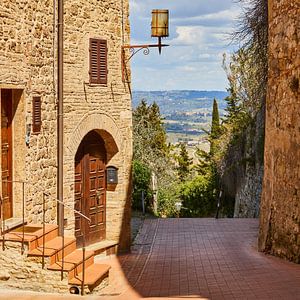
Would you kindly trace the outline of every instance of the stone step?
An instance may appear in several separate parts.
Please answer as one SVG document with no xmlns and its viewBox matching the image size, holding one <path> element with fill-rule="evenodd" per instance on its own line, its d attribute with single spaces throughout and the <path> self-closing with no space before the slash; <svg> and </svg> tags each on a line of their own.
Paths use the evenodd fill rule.
<svg viewBox="0 0 300 300">
<path fill-rule="evenodd" d="M 95 255 L 101 255 L 99 254 L 108 255 L 116 254 L 117 252 L 118 242 L 114 240 L 104 240 L 90 245 L 85 248 L 88 250 L 94 251 Z"/>
<path fill-rule="evenodd" d="M 102 264 L 94 264 L 85 269 L 85 274 L 84 285 L 87 286 L 93 286 L 99 283 L 104 278 L 108 276 L 109 269 L 112 268 L 108 265 Z M 69 284 L 72 285 L 81 285 L 82 283 L 82 272 L 77 275 L 71 279 L 69 279 Z"/>
<path fill-rule="evenodd" d="M 7 233 L 12 230 L 23 225 L 23 220 L 22 218 L 18 218 L 14 217 L 12 218 L 7 219 L 4 221 L 2 221 L 1 228 L 1 232 L 3 233 Z M 25 221 L 24 219 L 24 225 L 28 224 L 27 223 L 26 219 Z"/>
<path fill-rule="evenodd" d="M 79 266 L 83 261 L 83 251 L 81 250 L 76 250 L 64 257 L 63 268 L 64 271 L 69 272 Z M 48 268 L 49 270 L 60 271 L 62 268 L 62 260 L 60 260 L 55 263 L 49 266 Z M 86 251 L 85 254 L 85 264 L 87 268 L 88 266 L 90 258 L 93 264 L 93 262 L 94 252 L 92 251 Z"/>
<path fill-rule="evenodd" d="M 62 237 L 58 236 L 45 243 L 44 249 L 44 253 L 43 250 L 43 245 L 39 246 L 36 248 L 29 251 L 28 254 L 30 256 L 43 256 L 43 253 L 45 257 L 52 257 L 56 255 L 58 256 L 62 249 Z M 64 240 L 64 255 L 67 255 L 76 249 L 76 239 L 71 237 L 65 237 Z M 74 243 L 75 245 L 75 249 L 71 250 L 73 245 Z M 59 257 L 57 257 L 57 260 L 59 260 Z M 55 262 L 50 262 L 53 263 Z"/>
<path fill-rule="evenodd" d="M 32 250 L 40 245 L 42 245 L 43 241 L 43 225 L 41 224 L 31 224 L 29 225 L 25 225 L 24 228 L 24 242 L 28 244 L 29 246 L 29 250 Z M 23 236 L 23 226 L 22 226 L 15 228 L 4 235 L 4 239 L 7 241 L 22 242 Z M 45 227 L 45 241 L 47 242 L 52 239 L 56 237 L 58 234 L 58 226 L 56 225 L 50 224 L 46 224 Z"/>
</svg>

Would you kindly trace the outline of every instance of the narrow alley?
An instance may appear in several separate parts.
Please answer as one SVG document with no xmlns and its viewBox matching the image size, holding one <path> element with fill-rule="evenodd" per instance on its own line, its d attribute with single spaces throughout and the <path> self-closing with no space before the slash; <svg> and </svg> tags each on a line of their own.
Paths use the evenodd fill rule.
<svg viewBox="0 0 300 300">
<path fill-rule="evenodd" d="M 258 230 L 258 219 L 152 219 L 145 221 L 133 247 L 132 254 L 119 257 L 120 267 L 115 261 L 111 260 L 114 266 L 112 269 L 113 281 L 111 285 L 103 291 L 103 296 L 114 296 L 114 298 L 133 299 L 133 293 L 138 298 L 155 297 L 221 299 L 300 299 L 300 266 L 274 257 L 268 256 L 258 252 L 256 247 Z M 129 283 L 119 279 L 123 272 Z"/>
<path fill-rule="evenodd" d="M 118 256 L 112 256 L 100 261 L 111 265 L 109 285 L 101 291 L 100 295 L 88 295 L 84 297 L 88 299 L 121 300 L 125 299 L 132 300 L 144 298 L 177 299 L 184 299 L 188 298 L 197 299 L 288 299 L 295 300 L 300 299 L 300 266 L 278 258 L 266 255 L 257 251 L 258 219 L 178 219 L 146 219 L 135 240 L 131 253 Z M 42 294 L 20 291 L 13 292 L 8 290 L 0 292 L 0 299 L 18 299 L 78 299 L 78 296 L 64 295 Z"/>
</svg>

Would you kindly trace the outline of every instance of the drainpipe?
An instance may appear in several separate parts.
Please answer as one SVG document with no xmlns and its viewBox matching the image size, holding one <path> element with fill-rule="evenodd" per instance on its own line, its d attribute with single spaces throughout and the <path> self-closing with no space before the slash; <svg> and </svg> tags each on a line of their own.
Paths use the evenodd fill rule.
<svg viewBox="0 0 300 300">
<path fill-rule="evenodd" d="M 59 201 L 63 202 L 63 33 L 64 11 L 63 0 L 58 0 L 58 74 L 57 72 L 58 80 L 58 92 L 57 115 L 57 167 L 57 195 Z M 57 207 L 57 222 L 59 229 L 59 235 L 62 236 L 64 229 L 64 206 L 58 202 Z"/>
</svg>

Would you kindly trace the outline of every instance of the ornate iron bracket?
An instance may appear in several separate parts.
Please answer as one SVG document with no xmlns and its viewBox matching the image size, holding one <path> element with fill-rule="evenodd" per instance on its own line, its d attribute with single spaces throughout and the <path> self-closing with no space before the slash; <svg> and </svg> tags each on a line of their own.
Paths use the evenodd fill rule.
<svg viewBox="0 0 300 300">
<path fill-rule="evenodd" d="M 161 51 L 162 47 L 166 47 L 170 45 L 160 43 L 162 42 L 160 37 L 158 40 L 158 44 L 154 44 L 134 45 L 123 45 L 122 47 L 122 51 L 121 55 L 122 59 L 122 77 L 124 82 L 126 77 L 127 80 L 128 78 L 127 70 L 126 66 L 127 62 L 129 62 L 133 56 L 142 51 L 144 55 L 148 55 L 150 53 L 150 49 L 148 48 L 158 48 L 159 50 L 159 54 L 161 54 Z M 126 60 L 125 50 L 125 49 L 129 49 L 129 50 L 131 54 Z"/>
<path fill-rule="evenodd" d="M 124 62 L 126 62 L 130 61 L 132 57 L 138 53 L 138 52 L 143 51 L 144 56 L 145 55 L 149 55 L 150 51 L 149 47 L 150 48 L 155 47 L 159 48 L 162 47 L 170 46 L 165 44 L 158 45 L 154 45 L 150 44 L 151 45 L 127 45 L 121 47 L 123 48 L 122 50 L 126 49 L 130 49 L 129 50 L 131 54 L 127 60 Z"/>
<path fill-rule="evenodd" d="M 160 43 L 162 42 L 161 41 L 161 38 L 158 39 L 158 44 L 153 44 L 135 45 L 123 45 L 122 48 L 122 54 L 124 58 L 125 54 L 124 56 L 124 50 L 128 48 L 131 54 L 127 60 L 124 59 L 124 63 L 128 62 L 134 55 L 143 50 L 143 54 L 146 55 L 147 55 L 150 53 L 150 49 L 148 48 L 158 48 L 159 50 L 159 54 L 161 54 L 161 51 L 162 47 L 166 47 L 170 45 Z"/>
</svg>

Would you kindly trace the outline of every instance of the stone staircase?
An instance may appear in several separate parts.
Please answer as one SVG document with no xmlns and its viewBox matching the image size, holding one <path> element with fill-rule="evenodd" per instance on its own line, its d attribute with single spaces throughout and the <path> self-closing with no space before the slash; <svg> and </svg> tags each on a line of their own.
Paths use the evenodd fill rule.
<svg viewBox="0 0 300 300">
<path fill-rule="evenodd" d="M 83 270 L 83 249 L 76 249 L 76 239 L 72 237 L 64 237 L 64 245 L 62 245 L 62 237 L 58 236 L 58 227 L 55 225 L 45 225 L 45 232 L 43 230 L 42 225 L 35 225 L 31 224 L 24 227 L 24 237 L 22 226 L 5 234 L 4 239 L 5 241 L 22 243 L 23 238 L 26 246 L 26 250 L 24 254 L 28 257 L 33 257 L 42 258 L 42 260 L 49 271 L 62 271 L 67 274 L 67 281 L 70 286 L 82 286 Z M 84 269 L 84 287 L 89 289 L 91 291 L 102 282 L 103 279 L 108 277 L 110 266 L 108 265 L 95 263 L 94 260 L 95 252 L 90 250 L 85 250 Z"/>
</svg>

